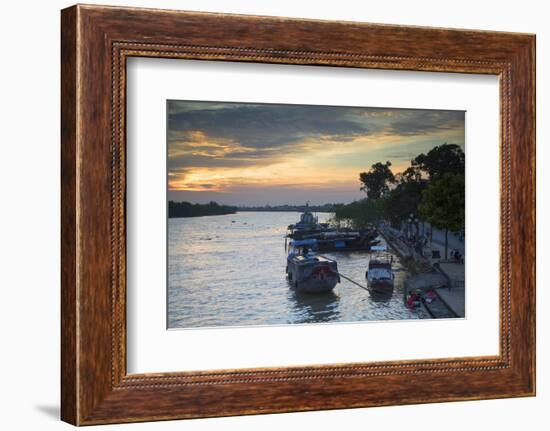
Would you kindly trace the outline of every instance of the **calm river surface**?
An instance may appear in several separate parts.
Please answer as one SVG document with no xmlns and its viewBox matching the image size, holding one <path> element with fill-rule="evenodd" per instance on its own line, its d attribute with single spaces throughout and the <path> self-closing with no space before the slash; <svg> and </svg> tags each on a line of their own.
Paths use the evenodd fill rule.
<svg viewBox="0 0 550 431">
<path fill-rule="evenodd" d="M 332 293 L 319 295 L 297 294 L 287 283 L 285 274 L 286 260 L 284 241 L 287 226 L 298 221 L 300 214 L 295 212 L 243 212 L 231 215 L 168 219 L 168 328 L 258 325 L 275 325 L 301 323 L 345 322 L 373 320 L 415 319 L 425 317 L 417 311 L 409 311 L 403 304 L 403 283 L 406 273 L 395 256 L 395 288 L 392 297 L 379 298 L 342 278 Z M 368 265 L 369 253 L 363 252 L 324 254 L 338 261 L 339 272 L 366 286 L 365 273 Z M 326 221 L 331 214 L 319 213 L 319 222 Z"/>
</svg>

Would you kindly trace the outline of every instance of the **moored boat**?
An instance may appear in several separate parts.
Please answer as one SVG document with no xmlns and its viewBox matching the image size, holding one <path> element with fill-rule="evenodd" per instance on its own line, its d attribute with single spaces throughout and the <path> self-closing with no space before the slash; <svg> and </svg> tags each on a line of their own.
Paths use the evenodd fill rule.
<svg viewBox="0 0 550 431">
<path fill-rule="evenodd" d="M 381 241 L 377 239 L 377 232 L 374 230 L 367 229 L 354 231 L 348 230 L 342 230 L 330 232 L 325 232 L 321 233 L 316 236 L 317 242 L 317 251 L 321 252 L 344 251 L 370 251 L 372 246 L 378 245 Z"/>
<path fill-rule="evenodd" d="M 309 209 L 309 206 L 306 202 L 306 208 L 304 212 L 300 215 L 300 220 L 296 223 L 288 226 L 288 237 L 295 239 L 304 239 L 322 232 L 326 231 L 330 229 L 327 223 L 319 223 L 317 216 L 312 213 Z"/>
<path fill-rule="evenodd" d="M 318 255 L 310 250 L 315 246 L 316 240 L 311 239 L 305 240 L 295 240 L 290 242 L 290 248 L 287 260 L 286 272 L 289 283 L 298 291 L 309 293 L 320 293 L 332 291 L 336 285 L 340 280 L 336 261 L 330 260 Z"/>
<path fill-rule="evenodd" d="M 310 211 L 306 209 L 300 216 L 300 220 L 292 226 L 296 230 L 312 230 L 318 228 L 318 217 L 313 215 Z"/>
<path fill-rule="evenodd" d="M 328 223 L 319 223 L 318 218 L 308 210 L 308 206 L 306 203 L 306 209 L 300 216 L 300 220 L 296 223 L 288 226 L 288 230 L 287 237 L 296 240 L 301 240 L 314 239 L 316 242 L 312 249 L 318 252 L 349 251 L 370 251 L 371 247 L 380 243 L 377 230 L 373 227 L 369 227 L 360 229 L 340 228 L 331 227 Z"/>
<path fill-rule="evenodd" d="M 393 293 L 394 285 L 394 278 L 395 278 L 392 267 L 393 262 L 393 258 L 387 251 L 386 246 L 374 246 L 370 249 L 375 252 L 370 258 L 367 273 L 366 271 L 367 287 L 374 292 L 384 294 L 389 294 Z"/>
</svg>

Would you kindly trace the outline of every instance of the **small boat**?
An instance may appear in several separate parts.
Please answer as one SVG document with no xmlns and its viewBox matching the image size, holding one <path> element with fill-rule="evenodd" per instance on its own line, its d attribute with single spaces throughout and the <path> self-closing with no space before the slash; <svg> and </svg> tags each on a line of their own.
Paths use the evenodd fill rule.
<svg viewBox="0 0 550 431">
<path fill-rule="evenodd" d="M 388 294 L 393 293 L 395 276 L 392 269 L 393 257 L 387 252 L 387 248 L 384 246 L 372 246 L 371 251 L 375 252 L 370 258 L 367 273 L 366 271 L 367 286 L 371 291 L 382 294 Z"/>
<path fill-rule="evenodd" d="M 377 240 L 377 232 L 374 230 L 367 229 L 363 230 L 351 231 L 345 230 L 319 233 L 316 238 L 318 242 L 317 250 L 320 252 L 343 251 L 370 251 L 372 246 L 379 244 L 381 240 Z"/>
<path fill-rule="evenodd" d="M 305 240 L 294 240 L 289 243 L 290 247 L 287 262 L 286 272 L 289 283 L 298 291 L 306 293 L 318 293 L 331 292 L 340 280 L 336 261 L 330 260 L 318 255 L 310 250 L 315 246 L 316 240 L 311 239 Z"/>
</svg>

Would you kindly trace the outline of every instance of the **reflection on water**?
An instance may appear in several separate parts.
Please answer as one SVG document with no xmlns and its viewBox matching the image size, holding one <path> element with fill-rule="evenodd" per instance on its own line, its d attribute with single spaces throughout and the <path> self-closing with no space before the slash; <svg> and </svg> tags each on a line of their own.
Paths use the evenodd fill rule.
<svg viewBox="0 0 550 431">
<path fill-rule="evenodd" d="M 376 291 L 369 292 L 370 294 L 370 300 L 374 302 L 381 303 L 385 303 L 390 302 L 393 296 L 394 290 L 390 290 L 392 291 L 382 292 L 374 292 Z"/>
<path fill-rule="evenodd" d="M 297 317 L 291 323 L 318 323 L 323 322 L 338 321 L 339 317 L 339 296 L 332 292 L 317 294 L 313 295 L 297 291 L 289 286 L 289 299 L 293 306 L 293 314 Z"/>
<path fill-rule="evenodd" d="M 419 311 L 409 311 L 403 304 L 403 282 L 407 273 L 395 257 L 395 287 L 392 295 L 372 294 L 343 279 L 331 293 L 319 295 L 309 295 L 297 292 L 289 286 L 285 278 L 286 256 L 284 248 L 284 237 L 286 226 L 298 220 L 299 212 L 244 212 L 232 215 L 191 218 L 168 219 L 168 327 L 175 328 L 257 325 L 272 325 L 304 323 L 348 322 L 370 320 L 412 319 L 427 316 L 419 315 Z M 325 255 L 336 260 L 341 273 L 362 284 L 366 284 L 365 275 L 370 254 L 362 252 L 348 253 L 326 253 Z M 330 215 L 319 213 L 319 219 L 322 223 Z"/>
</svg>

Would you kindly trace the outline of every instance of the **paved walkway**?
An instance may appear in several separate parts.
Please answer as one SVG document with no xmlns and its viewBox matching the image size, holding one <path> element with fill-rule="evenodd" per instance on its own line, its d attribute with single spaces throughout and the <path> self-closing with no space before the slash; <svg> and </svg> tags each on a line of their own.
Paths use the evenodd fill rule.
<svg viewBox="0 0 550 431">
<path fill-rule="evenodd" d="M 465 266 L 463 263 L 445 262 L 440 262 L 439 265 L 442 271 L 454 282 L 453 287 L 459 287 L 458 284 L 464 284 L 465 270 L 464 272 Z"/>
<path fill-rule="evenodd" d="M 465 268 L 464 263 L 450 262 L 445 262 L 439 261 L 439 268 L 450 281 L 450 287 L 437 287 L 435 290 L 443 302 L 459 317 L 465 317 Z M 428 274 L 420 274 L 408 279 L 406 291 L 411 291 L 415 289 L 424 289 L 427 287 L 434 287 L 447 282 L 444 276 L 439 273 L 432 273 Z M 400 254 L 406 254 L 404 250 L 399 250 L 400 246 L 404 249 L 411 249 L 398 239 L 400 232 L 390 227 L 381 229 L 387 240 L 391 238 L 392 246 L 397 249 Z M 444 259 L 444 242 L 442 244 L 434 240 L 432 243 L 424 248 L 424 256 L 431 256 L 431 250 L 440 250 L 442 259 Z M 456 248 L 463 253 L 464 245 L 456 236 L 449 234 L 449 250 L 456 244 Z M 433 232 L 435 239 L 442 235 L 444 240 L 444 232 L 435 229 Z M 440 317 L 452 317 L 440 313 L 435 310 Z M 438 306 L 436 304 L 430 308 Z"/>
<path fill-rule="evenodd" d="M 465 249 L 465 242 L 459 239 L 457 235 L 449 231 L 448 236 L 448 245 L 449 249 L 456 249 L 460 251 L 462 255 L 464 255 Z M 426 223 L 426 230 L 430 228 L 432 229 L 432 242 L 441 245 L 444 250 L 445 238 L 445 234 L 444 230 L 436 229 L 438 228 L 431 227 L 429 223 Z"/>
<path fill-rule="evenodd" d="M 423 252 L 424 256 L 431 256 L 431 251 L 434 250 L 439 250 L 440 252 L 441 260 L 445 260 L 445 248 L 444 243 L 440 243 L 436 241 L 432 241 L 432 242 L 427 244 L 423 249 Z M 451 252 L 453 248 L 450 244 L 447 251 L 447 256 L 448 260 L 451 260 Z M 464 254 L 463 250 L 459 249 L 459 251 L 462 255 L 464 258 Z"/>
<path fill-rule="evenodd" d="M 439 264 L 440 269 L 448 276 L 451 281 L 450 289 L 446 287 L 435 289 L 443 301 L 460 317 L 465 317 L 465 284 L 464 279 L 465 275 L 464 270 L 464 264 L 456 263 L 449 263 L 443 262 Z"/>
<path fill-rule="evenodd" d="M 449 288 L 444 287 L 435 289 L 440 298 L 446 303 L 448 307 L 452 309 L 458 317 L 465 317 L 465 292 L 464 288 L 453 288 L 449 289 Z"/>
<path fill-rule="evenodd" d="M 431 248 L 440 250 L 442 259 L 444 259 L 445 253 L 445 231 L 432 227 L 427 221 L 424 225 L 424 229 L 420 228 L 420 233 L 427 233 L 431 228 L 432 234 L 432 241 L 428 241 L 427 245 L 423 247 L 424 255 L 429 257 Z M 452 250 L 457 249 L 464 257 L 465 249 L 465 242 L 460 239 L 456 234 L 449 232 L 448 235 L 448 257 L 450 260 L 450 254 Z M 383 229 L 391 234 L 395 238 L 405 237 L 406 233 L 398 230 L 389 226 L 385 226 Z M 407 245 L 404 246 L 409 249 Z"/>
</svg>

